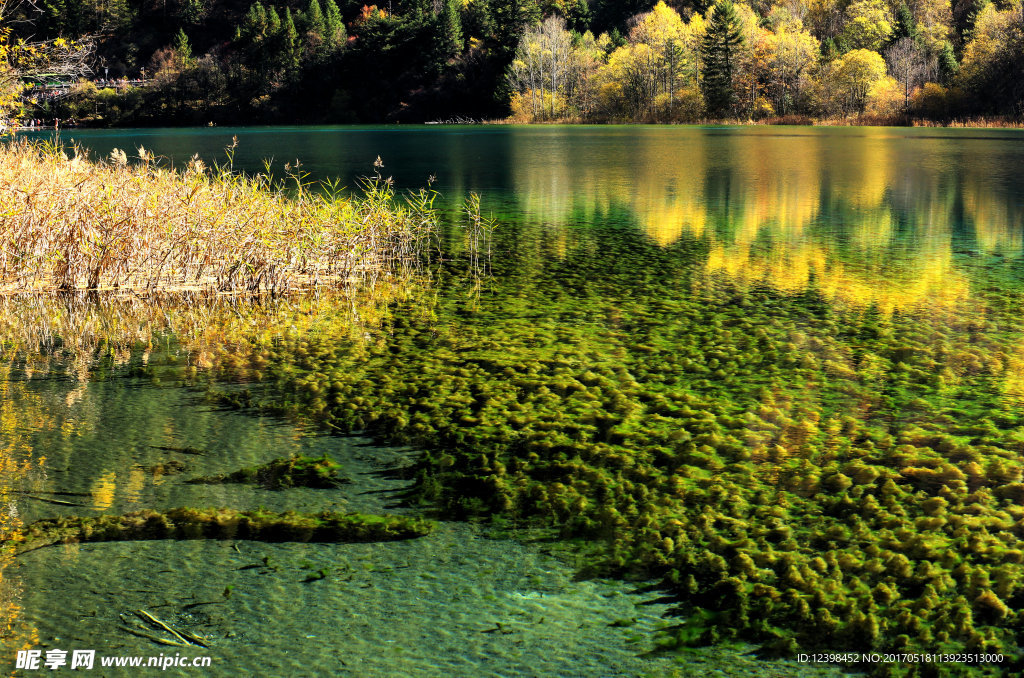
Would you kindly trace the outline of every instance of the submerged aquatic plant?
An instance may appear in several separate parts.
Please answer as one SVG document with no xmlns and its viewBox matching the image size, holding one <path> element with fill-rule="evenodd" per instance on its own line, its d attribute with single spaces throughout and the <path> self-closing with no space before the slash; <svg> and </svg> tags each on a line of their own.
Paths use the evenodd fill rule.
<svg viewBox="0 0 1024 678">
<path fill-rule="evenodd" d="M 429 534 L 435 526 L 432 522 L 419 517 L 328 512 L 316 513 L 274 512 L 263 509 L 244 511 L 221 508 L 208 509 L 177 508 L 164 511 L 143 510 L 121 515 L 109 515 L 85 517 L 69 516 L 36 521 L 0 541 L 0 551 L 21 553 L 45 546 L 72 543 L 166 539 L 236 539 L 275 542 L 295 541 L 304 542 L 357 542 L 407 539 Z"/>
<path fill-rule="evenodd" d="M 251 483 L 274 490 L 296 487 L 305 487 L 326 489 L 335 488 L 351 481 L 340 476 L 341 465 L 326 455 L 315 457 L 295 455 L 290 457 L 275 459 L 260 466 L 241 469 L 232 473 L 192 479 L 186 482 L 197 484 Z"/>
<path fill-rule="evenodd" d="M 665 648 L 739 638 L 761 642 L 765 652 L 784 654 L 810 649 L 886 650 L 1001 653 L 1008 659 L 997 670 L 1015 666 L 1024 588 L 1024 485 L 1019 462 L 1024 440 L 1018 381 L 1024 322 L 1017 311 L 1024 299 L 1014 288 L 978 287 L 969 304 L 932 314 L 924 306 L 891 313 L 827 298 L 812 288 L 795 293 L 693 273 L 700 247 L 683 243 L 674 249 L 641 249 L 647 275 L 638 278 L 635 267 L 579 256 L 537 271 L 508 274 L 485 295 L 446 294 L 432 301 L 397 305 L 391 319 L 364 342 L 337 341 L 328 334 L 285 335 L 251 350 L 267 361 L 258 370 L 269 387 L 248 404 L 323 422 L 334 430 L 367 430 L 383 440 L 416 444 L 428 449 L 412 472 L 415 498 L 453 516 L 500 515 L 506 524 L 552 527 L 579 545 L 584 573 L 658 576 L 678 598 L 687 623 L 658 636 Z M 431 303 L 432 313 L 404 313 Z M 896 667 L 874 666 L 876 674 L 892 673 Z"/>
</svg>

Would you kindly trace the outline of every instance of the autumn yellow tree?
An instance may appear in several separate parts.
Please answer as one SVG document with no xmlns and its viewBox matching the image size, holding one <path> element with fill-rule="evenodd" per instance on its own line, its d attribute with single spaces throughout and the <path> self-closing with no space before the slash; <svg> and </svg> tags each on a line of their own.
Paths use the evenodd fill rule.
<svg viewBox="0 0 1024 678">
<path fill-rule="evenodd" d="M 889 116 L 897 114 L 905 110 L 908 105 L 904 84 L 890 76 L 884 76 L 875 82 L 868 91 L 866 103 L 866 112 L 873 115 L 884 116 Z"/>
<path fill-rule="evenodd" d="M 598 74 L 598 99 L 600 106 L 610 117 L 668 121 L 691 120 L 699 116 L 702 105 L 701 95 L 698 86 L 699 68 L 698 48 L 704 32 L 704 19 L 696 14 L 690 22 L 684 22 L 677 12 L 660 1 L 651 11 L 638 16 L 629 36 L 629 42 L 614 51 Z"/>
<path fill-rule="evenodd" d="M 762 75 L 766 91 L 776 113 L 783 115 L 791 112 L 800 105 L 812 70 L 817 64 L 820 45 L 817 39 L 804 29 L 802 21 L 794 18 L 787 12 L 774 13 L 774 32 L 764 32 L 762 48 L 764 61 Z"/>
<path fill-rule="evenodd" d="M 10 28 L 6 26 L 0 26 L 0 121 L 7 117 L 8 112 L 12 109 L 21 92 L 21 79 L 9 63 L 8 56 L 10 48 Z"/>
<path fill-rule="evenodd" d="M 598 94 L 601 107 L 608 116 L 615 118 L 648 119 L 652 113 L 656 82 L 650 65 L 656 59 L 650 46 L 644 43 L 630 43 L 615 50 L 599 73 L 599 90 Z"/>
<path fill-rule="evenodd" d="M 15 37 L 7 21 L 20 4 L 17 0 L 0 0 L 0 121 L 17 119 L 23 94 L 43 75 L 63 77 L 71 79 L 77 78 L 89 72 L 88 61 L 92 53 L 92 43 L 89 39 L 73 42 L 60 38 L 47 41 L 32 41 Z"/>
<path fill-rule="evenodd" d="M 653 89 L 653 99 L 663 98 L 663 102 L 654 101 L 655 105 L 662 103 L 670 109 L 675 106 L 677 92 L 683 85 L 685 77 L 694 72 L 695 53 L 688 46 L 686 39 L 686 26 L 677 12 L 661 1 L 651 11 L 639 16 L 630 34 L 630 41 L 647 45 L 649 49 L 644 51 L 649 60 L 647 64 Z"/>
<path fill-rule="evenodd" d="M 876 52 L 865 49 L 856 49 L 844 55 L 833 64 L 830 75 L 835 80 L 841 108 L 846 112 L 863 112 L 868 102 L 868 96 L 872 89 L 886 74 L 886 65 L 881 55 Z"/>
<path fill-rule="evenodd" d="M 566 98 L 571 108 L 583 118 L 587 118 L 594 113 L 596 106 L 597 73 L 604 63 L 610 39 L 606 33 L 596 37 L 588 30 L 579 39 L 570 52 L 569 76 L 566 82 Z"/>
<path fill-rule="evenodd" d="M 849 5 L 846 11 L 847 21 L 843 29 L 842 38 L 847 47 L 854 49 L 866 49 L 874 51 L 878 51 L 892 32 L 892 19 L 888 8 L 882 0 L 858 0 Z"/>
<path fill-rule="evenodd" d="M 961 78 L 967 82 L 980 80 L 984 72 L 995 59 L 997 54 L 1004 50 L 1009 40 L 1013 35 L 1015 26 L 1020 18 L 1015 10 L 998 11 L 994 4 L 988 2 L 978 14 L 975 20 L 973 38 L 965 47 L 961 67 Z"/>
<path fill-rule="evenodd" d="M 952 37 L 951 31 L 952 19 L 951 3 L 947 0 L 914 0 L 910 6 L 917 23 L 921 40 L 929 54 L 937 55 L 942 51 L 943 47 Z"/>
<path fill-rule="evenodd" d="M 513 99 L 513 109 L 520 114 L 528 113 L 533 120 L 553 119 L 566 115 L 566 104 L 565 91 L 571 79 L 570 70 L 571 65 L 572 37 L 566 27 L 564 18 L 553 16 L 526 31 L 519 43 L 509 73 L 509 80 L 519 97 Z"/>
<path fill-rule="evenodd" d="M 970 96 L 972 107 L 979 111 L 1011 111 L 1018 115 L 1024 113 L 1024 4 L 1017 0 L 1008 8 L 1000 11 L 992 4 L 986 5 L 976 17 L 972 40 L 965 47 L 960 72 L 954 83 Z"/>
</svg>

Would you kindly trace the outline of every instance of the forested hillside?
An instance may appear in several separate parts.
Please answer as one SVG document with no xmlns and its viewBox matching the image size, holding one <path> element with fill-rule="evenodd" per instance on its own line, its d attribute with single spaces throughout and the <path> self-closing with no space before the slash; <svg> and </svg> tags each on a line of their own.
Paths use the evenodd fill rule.
<svg viewBox="0 0 1024 678">
<path fill-rule="evenodd" d="M 21 10 L 33 23 L 11 23 L 15 31 L 41 38 L 92 36 L 97 46 L 92 81 L 60 99 L 37 98 L 35 114 L 92 124 L 181 124 L 283 122 L 417 122 L 454 117 L 620 121 L 692 121 L 702 119 L 770 119 L 782 116 L 844 117 L 851 116 L 950 118 L 1024 115 L 1024 2 L 1018 0 L 755 0 L 751 2 L 566 0 L 394 0 L 380 6 L 349 0 L 46 0 Z M 109 79 L 145 79 L 143 87 L 110 87 Z"/>
</svg>

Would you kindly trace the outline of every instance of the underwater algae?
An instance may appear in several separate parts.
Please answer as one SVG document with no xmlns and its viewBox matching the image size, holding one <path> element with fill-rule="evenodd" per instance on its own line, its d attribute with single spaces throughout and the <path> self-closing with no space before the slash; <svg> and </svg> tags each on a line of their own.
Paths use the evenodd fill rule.
<svg viewBox="0 0 1024 678">
<path fill-rule="evenodd" d="M 678 602 L 679 622 L 656 639 L 663 649 L 739 639 L 758 642 L 764 654 L 790 656 L 801 651 L 963 652 L 1003 654 L 1004 664 L 864 664 L 875 675 L 1002 674 L 1016 664 L 1024 591 L 1024 494 L 1019 459 L 1024 447 L 1019 380 L 1024 334 L 1019 287 L 976 280 L 965 304 L 934 308 L 922 305 L 891 309 L 827 297 L 812 284 L 798 291 L 776 289 L 764 280 L 744 283 L 700 269 L 704 245 L 693 239 L 658 248 L 635 244 L 629 264 L 608 264 L 598 233 L 596 246 L 579 248 L 561 260 L 521 271 L 502 271 L 483 290 L 462 280 L 427 300 L 396 303 L 390 318 L 361 342 L 335 341 L 329 333 L 286 333 L 215 361 L 214 373 L 250 382 L 243 396 L 210 390 L 218 401 L 311 419 L 337 431 L 368 431 L 382 439 L 426 448 L 414 471 L 411 498 L 447 516 L 488 519 L 497 527 L 545 528 L 572 544 L 581 573 L 660 578 Z"/>
<path fill-rule="evenodd" d="M 771 229 L 751 228 L 742 242 L 708 214 L 706 234 L 658 241 L 595 228 L 573 233 L 546 231 L 534 240 L 499 229 L 491 278 L 470 280 L 450 261 L 429 291 L 394 301 L 376 322 L 357 326 L 318 310 L 296 314 L 277 329 L 239 327 L 221 347 L 209 339 L 186 359 L 185 378 L 199 384 L 211 377 L 210 396 L 219 403 L 283 414 L 339 432 L 368 431 L 382 441 L 413 444 L 426 451 L 412 471 L 412 500 L 447 517 L 483 519 L 497 528 L 532 528 L 561 537 L 582 573 L 659 578 L 678 606 L 677 624 L 656 637 L 663 649 L 741 639 L 758 642 L 765 653 L 792 656 L 799 651 L 1002 652 L 1004 665 L 870 665 L 875 674 L 1007 673 L 1019 666 L 1022 554 L 1020 454 L 1024 451 L 1022 288 L 1009 260 L 978 276 L 950 253 L 939 270 L 917 268 L 916 240 L 896 237 L 915 225 L 894 221 L 890 248 L 857 250 L 859 231 L 807 250 L 803 268 L 792 265 L 800 244 L 814 244 L 823 220 L 809 213 L 800 242 L 770 241 Z M 153 361 L 143 369 L 165 382 L 180 379 L 182 360 L 165 370 Z M 862 206 L 857 207 L 833 222 L 860 225 Z M 904 282 L 920 279 L 931 283 L 905 295 Z M 938 287 L 951 287 L 939 304 L 928 296 Z M 838 277 L 833 256 L 845 257 L 846 275 Z"/>
<path fill-rule="evenodd" d="M 295 487 L 305 487 L 327 489 L 334 488 L 351 481 L 340 476 L 341 465 L 326 455 L 315 457 L 300 455 L 275 459 L 265 464 L 255 467 L 246 468 L 227 474 L 189 479 L 188 483 L 197 484 L 253 483 L 265 488 L 274 490 Z"/>
<path fill-rule="evenodd" d="M 163 511 L 145 510 L 119 515 L 106 515 L 86 517 L 70 516 L 39 520 L 29 524 L 5 540 L 0 547 L 7 552 L 21 553 L 45 546 L 74 543 L 160 539 L 233 539 L 275 542 L 291 541 L 306 542 L 353 542 L 407 539 L 429 534 L 433 527 L 432 521 L 414 517 L 328 512 L 315 513 L 275 512 L 262 509 L 243 511 L 221 508 L 209 509 L 176 508 Z"/>
</svg>

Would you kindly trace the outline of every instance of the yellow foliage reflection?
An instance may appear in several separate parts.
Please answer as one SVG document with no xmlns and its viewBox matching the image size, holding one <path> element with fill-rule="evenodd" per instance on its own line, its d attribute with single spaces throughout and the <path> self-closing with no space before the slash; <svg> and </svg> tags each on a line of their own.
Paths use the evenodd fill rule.
<svg viewBox="0 0 1024 678">
<path fill-rule="evenodd" d="M 132 362 L 149 363 L 151 356 L 181 355 L 182 361 L 174 363 L 187 376 L 219 359 L 233 358 L 238 346 L 270 339 L 286 331 L 303 333 L 327 327 L 338 337 L 361 342 L 368 327 L 378 325 L 389 312 L 389 303 L 409 293 L 409 284 L 378 282 L 376 286 L 305 298 L 279 299 L 184 294 L 147 297 L 131 295 L 0 295 L 0 541 L 19 540 L 19 530 L 40 504 L 25 505 L 26 498 L 45 503 L 53 490 L 63 490 L 47 474 L 48 464 L 60 470 L 76 463 L 73 440 L 84 435 L 106 438 L 104 412 L 96 397 L 91 397 L 95 373 Z M 40 647 L 38 629 L 23 616 L 22 583 L 16 575 L 11 554 L 0 549 L 0 644 L 10 658 L 16 650 Z M 89 496 L 82 505 L 88 513 L 114 509 L 119 502 L 137 501 L 147 484 L 163 483 L 162 469 L 126 465 L 115 470 L 99 467 L 87 488 Z M 174 441 L 182 425 L 163 414 L 148 422 Z M 30 388 L 31 380 L 47 375 L 71 375 L 69 380 L 56 379 L 54 388 Z M 121 440 L 114 449 L 128 449 Z"/>
<path fill-rule="evenodd" d="M 45 460 L 33 457 L 33 452 L 25 437 L 26 431 L 37 426 L 54 425 L 55 419 L 40 397 L 28 392 L 24 382 L 10 381 L 10 364 L 0 360 L 0 540 L 18 539 L 22 523 L 15 482 L 33 472 Z M 0 549 L 0 645 L 10 658 L 16 650 L 29 648 L 38 644 L 38 633 L 35 627 L 22 623 L 22 584 L 12 572 L 13 555 Z"/>
<path fill-rule="evenodd" d="M 970 295 L 968 280 L 957 264 L 957 253 L 1017 255 L 1023 249 L 1024 211 L 998 182 L 990 181 L 991 163 L 976 163 L 935 139 L 917 139 L 918 132 L 868 128 L 822 132 L 815 130 L 741 129 L 627 128 L 601 137 L 602 143 L 577 143 L 578 128 L 548 128 L 513 149 L 514 186 L 526 212 L 553 230 L 590 221 L 597 215 L 624 208 L 652 240 L 667 247 L 684 235 L 704 240 L 709 245 L 708 273 L 725 273 L 741 280 L 765 280 L 784 290 L 804 289 L 811 278 L 827 294 L 858 304 L 876 303 L 882 309 L 958 304 Z M 537 157 L 570 158 L 570 162 L 537 163 Z M 626 162 L 605 162 L 610 154 L 627 158 Z M 538 144 L 551 153 L 538 153 Z"/>
</svg>

